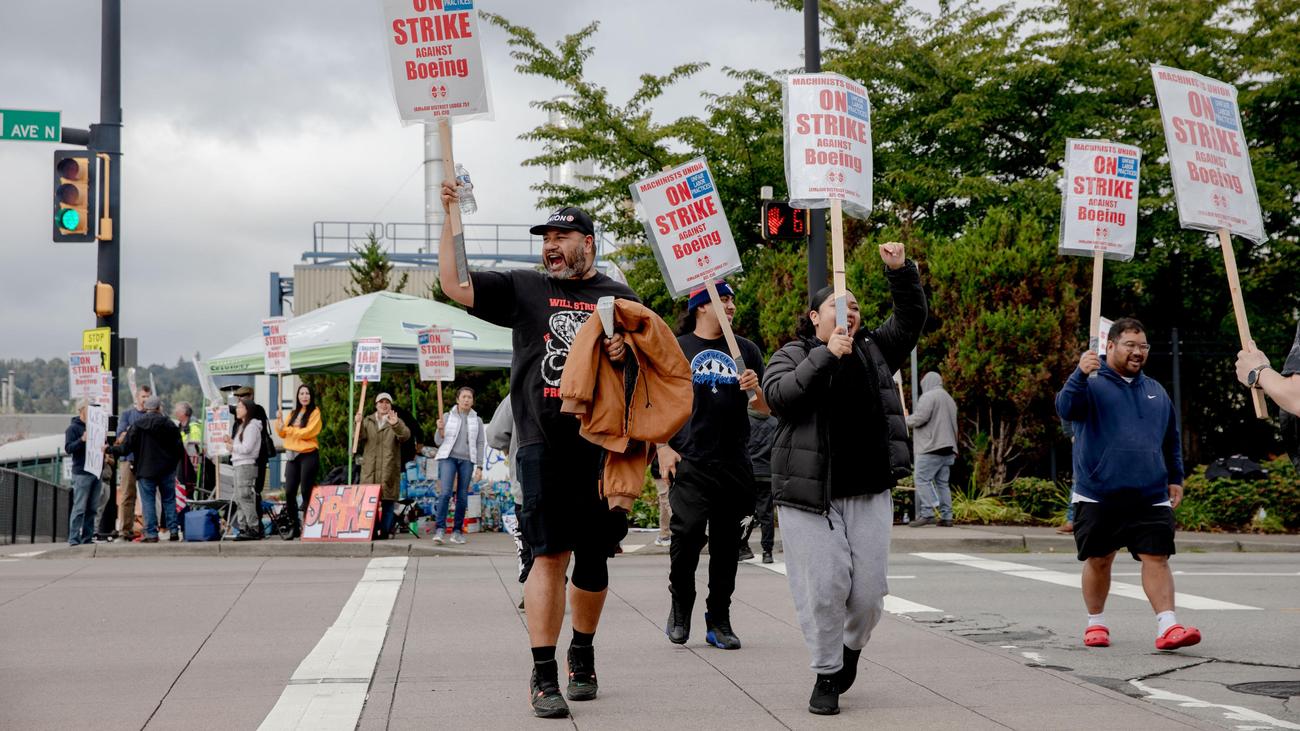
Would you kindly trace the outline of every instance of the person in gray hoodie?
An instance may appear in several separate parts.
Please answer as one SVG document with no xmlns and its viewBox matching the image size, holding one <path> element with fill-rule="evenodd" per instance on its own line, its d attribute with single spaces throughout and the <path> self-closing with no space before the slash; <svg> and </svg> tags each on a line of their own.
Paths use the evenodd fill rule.
<svg viewBox="0 0 1300 731">
<path fill-rule="evenodd" d="M 916 404 L 915 412 L 907 417 L 907 424 L 914 431 L 916 517 L 909 525 L 915 527 L 938 524 L 944 526 L 952 526 L 952 502 L 949 484 L 950 468 L 955 462 L 958 446 L 957 433 L 957 406 L 955 400 L 944 390 L 940 374 L 933 371 L 925 373 L 921 381 L 921 394 Z"/>
</svg>

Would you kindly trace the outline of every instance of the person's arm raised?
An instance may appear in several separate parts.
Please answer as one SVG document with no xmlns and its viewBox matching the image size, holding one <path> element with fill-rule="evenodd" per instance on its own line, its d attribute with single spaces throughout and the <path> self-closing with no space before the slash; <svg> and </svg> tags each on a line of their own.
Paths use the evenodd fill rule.
<svg viewBox="0 0 1300 731">
<path fill-rule="evenodd" d="M 441 198 L 445 216 L 439 244 L 438 260 L 439 274 L 439 281 L 442 291 L 453 300 L 467 307 L 473 307 L 475 300 L 472 279 L 465 287 L 460 284 L 456 268 L 456 256 L 451 227 L 450 206 L 458 203 L 459 198 L 456 181 L 442 181 Z"/>
</svg>

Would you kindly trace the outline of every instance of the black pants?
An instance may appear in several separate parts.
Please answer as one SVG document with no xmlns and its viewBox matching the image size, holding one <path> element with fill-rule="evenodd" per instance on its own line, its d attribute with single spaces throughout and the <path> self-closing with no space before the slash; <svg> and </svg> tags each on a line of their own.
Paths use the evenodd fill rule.
<svg viewBox="0 0 1300 731">
<path fill-rule="evenodd" d="M 707 611 L 715 617 L 728 617 L 738 566 L 736 553 L 741 534 L 740 522 L 750 511 L 753 501 L 752 473 L 748 464 L 696 463 L 684 459 L 678 463 L 669 493 L 671 507 L 670 592 L 685 607 L 692 606 L 696 595 L 695 574 L 702 549 L 709 545 L 709 592 L 706 602 Z"/>
<path fill-rule="evenodd" d="M 746 528 L 741 541 L 742 545 L 747 544 L 756 523 L 761 527 L 761 546 L 763 552 L 772 552 L 774 548 L 774 513 L 773 508 L 770 476 L 754 478 L 755 494 L 755 505 L 753 515 L 753 519 Z"/>
<path fill-rule="evenodd" d="M 311 494 L 316 482 L 319 469 L 319 454 L 315 451 L 301 453 L 294 459 L 287 462 L 285 469 L 285 508 L 291 512 L 291 518 L 295 527 L 300 525 L 298 515 L 298 495 L 301 490 L 301 509 L 305 513 L 310 502 Z"/>
</svg>

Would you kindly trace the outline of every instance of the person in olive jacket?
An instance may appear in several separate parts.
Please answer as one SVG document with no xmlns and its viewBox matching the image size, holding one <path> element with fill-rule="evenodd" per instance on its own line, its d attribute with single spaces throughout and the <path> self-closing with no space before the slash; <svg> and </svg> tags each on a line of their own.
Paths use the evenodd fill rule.
<svg viewBox="0 0 1300 731">
<path fill-rule="evenodd" d="M 382 539 L 389 538 L 393 524 L 393 506 L 399 498 L 400 471 L 402 466 L 401 455 L 401 443 L 412 437 L 409 429 L 393 410 L 392 397 L 387 393 L 380 393 L 376 399 L 376 411 L 368 416 L 359 424 L 359 440 L 362 450 L 361 484 L 381 484 L 381 523 L 376 528 L 376 537 Z"/>
<path fill-rule="evenodd" d="M 902 243 L 887 243 L 879 247 L 893 301 L 893 314 L 875 330 L 859 329 L 860 317 L 855 296 L 847 294 L 847 328 L 837 327 L 831 287 L 817 291 L 798 327 L 798 339 L 783 346 L 770 360 L 762 384 L 772 410 L 780 420 L 771 455 L 773 501 L 779 508 L 788 578 L 816 678 L 808 708 L 813 714 L 838 714 L 838 699 L 855 681 L 859 656 L 883 613 L 892 514 L 891 487 L 910 470 L 911 456 L 903 408 L 892 377 L 916 344 L 928 313 L 916 265 L 906 260 Z"/>
</svg>

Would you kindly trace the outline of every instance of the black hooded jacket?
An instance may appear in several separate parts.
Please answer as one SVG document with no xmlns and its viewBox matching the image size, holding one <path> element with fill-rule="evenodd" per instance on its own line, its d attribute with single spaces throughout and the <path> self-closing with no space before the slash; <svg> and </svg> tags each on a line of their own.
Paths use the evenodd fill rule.
<svg viewBox="0 0 1300 731">
<path fill-rule="evenodd" d="M 771 462 L 773 500 L 777 504 L 823 514 L 828 512 L 832 493 L 829 425 L 835 405 L 829 397 L 832 381 L 840 362 L 818 339 L 799 339 L 780 348 L 768 363 L 762 386 L 769 405 L 781 421 L 774 440 Z M 892 489 L 898 478 L 911 473 L 911 451 L 903 408 L 892 374 L 899 369 L 917 343 L 927 316 L 927 305 L 916 264 L 910 261 L 898 270 L 886 271 L 893 302 L 893 314 L 874 330 L 858 329 L 854 339 L 854 352 L 844 357 L 859 357 L 867 368 L 874 368 L 880 401 L 887 427 L 883 432 L 890 465 L 889 474 L 864 475 L 862 495 Z"/>
</svg>

